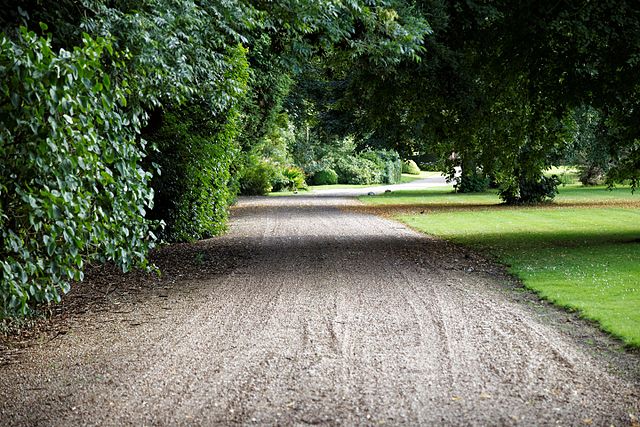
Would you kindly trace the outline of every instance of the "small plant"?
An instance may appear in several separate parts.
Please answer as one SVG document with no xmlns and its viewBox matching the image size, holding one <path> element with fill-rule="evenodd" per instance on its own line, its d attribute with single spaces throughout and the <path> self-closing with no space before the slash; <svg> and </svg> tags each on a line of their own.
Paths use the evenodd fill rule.
<svg viewBox="0 0 640 427">
<path fill-rule="evenodd" d="M 195 263 L 200 266 L 202 266 L 205 262 L 206 257 L 204 252 L 203 252 L 200 251 L 196 253 L 195 258 Z"/>
<path fill-rule="evenodd" d="M 300 168 L 292 166 L 286 166 L 277 171 L 272 181 L 272 191 L 293 191 L 306 188 L 305 176 L 304 171 Z"/>
<path fill-rule="evenodd" d="M 283 171 L 283 175 L 289 179 L 291 183 L 290 189 L 292 190 L 301 189 L 305 189 L 307 186 L 305 179 L 304 171 L 300 168 L 293 166 L 289 166 Z"/>
</svg>

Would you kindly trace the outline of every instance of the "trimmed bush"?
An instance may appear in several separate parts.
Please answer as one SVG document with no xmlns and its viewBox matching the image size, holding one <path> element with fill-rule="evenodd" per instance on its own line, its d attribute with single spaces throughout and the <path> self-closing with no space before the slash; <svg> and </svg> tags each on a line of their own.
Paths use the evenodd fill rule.
<svg viewBox="0 0 640 427">
<path fill-rule="evenodd" d="M 421 171 L 415 161 L 408 159 L 410 160 L 405 160 L 402 164 L 402 173 L 414 175 L 419 175 Z"/>
<path fill-rule="evenodd" d="M 316 172 L 313 176 L 313 181 L 314 185 L 334 185 L 338 183 L 338 175 L 335 170 L 331 169 L 332 168 L 328 168 Z"/>
</svg>

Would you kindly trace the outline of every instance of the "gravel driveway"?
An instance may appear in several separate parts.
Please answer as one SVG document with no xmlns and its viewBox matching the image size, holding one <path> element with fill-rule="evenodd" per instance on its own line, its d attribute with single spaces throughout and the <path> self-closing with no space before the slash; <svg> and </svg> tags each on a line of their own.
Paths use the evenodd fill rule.
<svg viewBox="0 0 640 427">
<path fill-rule="evenodd" d="M 0 425 L 253 425 L 590 425 L 632 425 L 640 412 L 640 378 L 633 369 L 640 362 L 639 354 L 619 351 L 614 343 L 583 322 L 538 302 L 518 289 L 500 269 L 451 244 L 421 235 L 395 222 L 346 209 L 356 201 L 345 197 L 302 196 L 242 199 L 234 210 L 228 235 L 191 245 L 177 245 L 160 250 L 157 256 L 164 273 L 161 278 L 95 273 L 71 295 L 57 321 L 65 327 L 38 337 L 22 350 L 7 348 L 0 376 Z"/>
</svg>

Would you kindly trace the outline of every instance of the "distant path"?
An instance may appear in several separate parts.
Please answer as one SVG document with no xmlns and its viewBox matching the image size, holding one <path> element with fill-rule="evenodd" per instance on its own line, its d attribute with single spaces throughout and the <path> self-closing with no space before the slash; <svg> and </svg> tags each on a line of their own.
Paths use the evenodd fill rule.
<svg viewBox="0 0 640 427">
<path fill-rule="evenodd" d="M 411 190 L 419 190 L 434 187 L 446 187 L 450 185 L 444 176 L 436 176 L 428 178 L 418 179 L 408 183 L 398 184 L 381 185 L 375 186 L 358 188 L 315 190 L 309 194 L 320 196 L 344 196 L 355 197 L 365 195 L 371 192 L 375 194 L 381 194 L 388 190 L 390 191 Z"/>
<path fill-rule="evenodd" d="M 0 376 L 0 425 L 299 425 L 310 424 L 333 425 L 628 425 L 640 411 L 639 378 L 618 371 L 562 330 L 575 325 L 544 320 L 555 313 L 533 303 L 530 307 L 516 300 L 498 269 L 447 243 L 419 235 L 396 222 L 343 210 L 353 199 L 341 197 L 288 197 L 242 199 L 236 208 L 228 235 L 192 245 L 171 246 L 159 254 L 166 264 L 165 275 L 153 286 L 136 283 L 136 276 L 94 277 L 101 284 L 96 291 L 88 284 L 78 288 L 75 301 L 97 291 L 106 304 L 70 310 L 67 333 L 44 338 L 2 366 Z M 640 360 L 636 354 L 622 357 L 632 365 Z"/>
</svg>

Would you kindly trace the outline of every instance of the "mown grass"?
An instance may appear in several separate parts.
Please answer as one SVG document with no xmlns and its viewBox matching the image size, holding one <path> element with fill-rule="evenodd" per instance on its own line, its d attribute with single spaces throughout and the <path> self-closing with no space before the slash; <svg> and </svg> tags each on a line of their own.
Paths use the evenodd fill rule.
<svg viewBox="0 0 640 427">
<path fill-rule="evenodd" d="M 431 205 L 440 206 L 458 206 L 483 207 L 502 204 L 497 192 L 493 190 L 481 193 L 458 194 L 453 192 L 453 187 L 438 187 L 421 190 L 402 190 L 375 196 L 363 196 L 359 199 L 371 205 L 411 205 L 427 207 Z M 586 187 L 575 185 L 568 185 L 559 188 L 559 192 L 552 204 L 561 205 L 579 204 L 594 205 L 603 205 L 620 202 L 640 203 L 640 195 L 631 193 L 630 187 L 619 187 L 611 190 L 604 186 Z"/>
<path fill-rule="evenodd" d="M 362 198 L 365 202 L 383 204 L 390 208 L 394 204 L 406 207 L 408 203 L 421 208 L 425 214 L 406 214 L 399 216 L 400 220 L 417 229 L 479 250 L 489 254 L 508 266 L 509 270 L 523 280 L 524 284 L 544 298 L 557 304 L 580 312 L 583 317 L 597 321 L 602 328 L 632 347 L 640 347 L 640 209 L 640 195 L 632 195 L 628 187 L 610 191 L 604 188 L 574 187 L 561 188 L 556 203 L 540 207 L 510 207 L 498 206 L 499 200 L 493 192 L 476 195 L 457 195 L 440 189 L 402 194 L 396 193 Z"/>
</svg>

